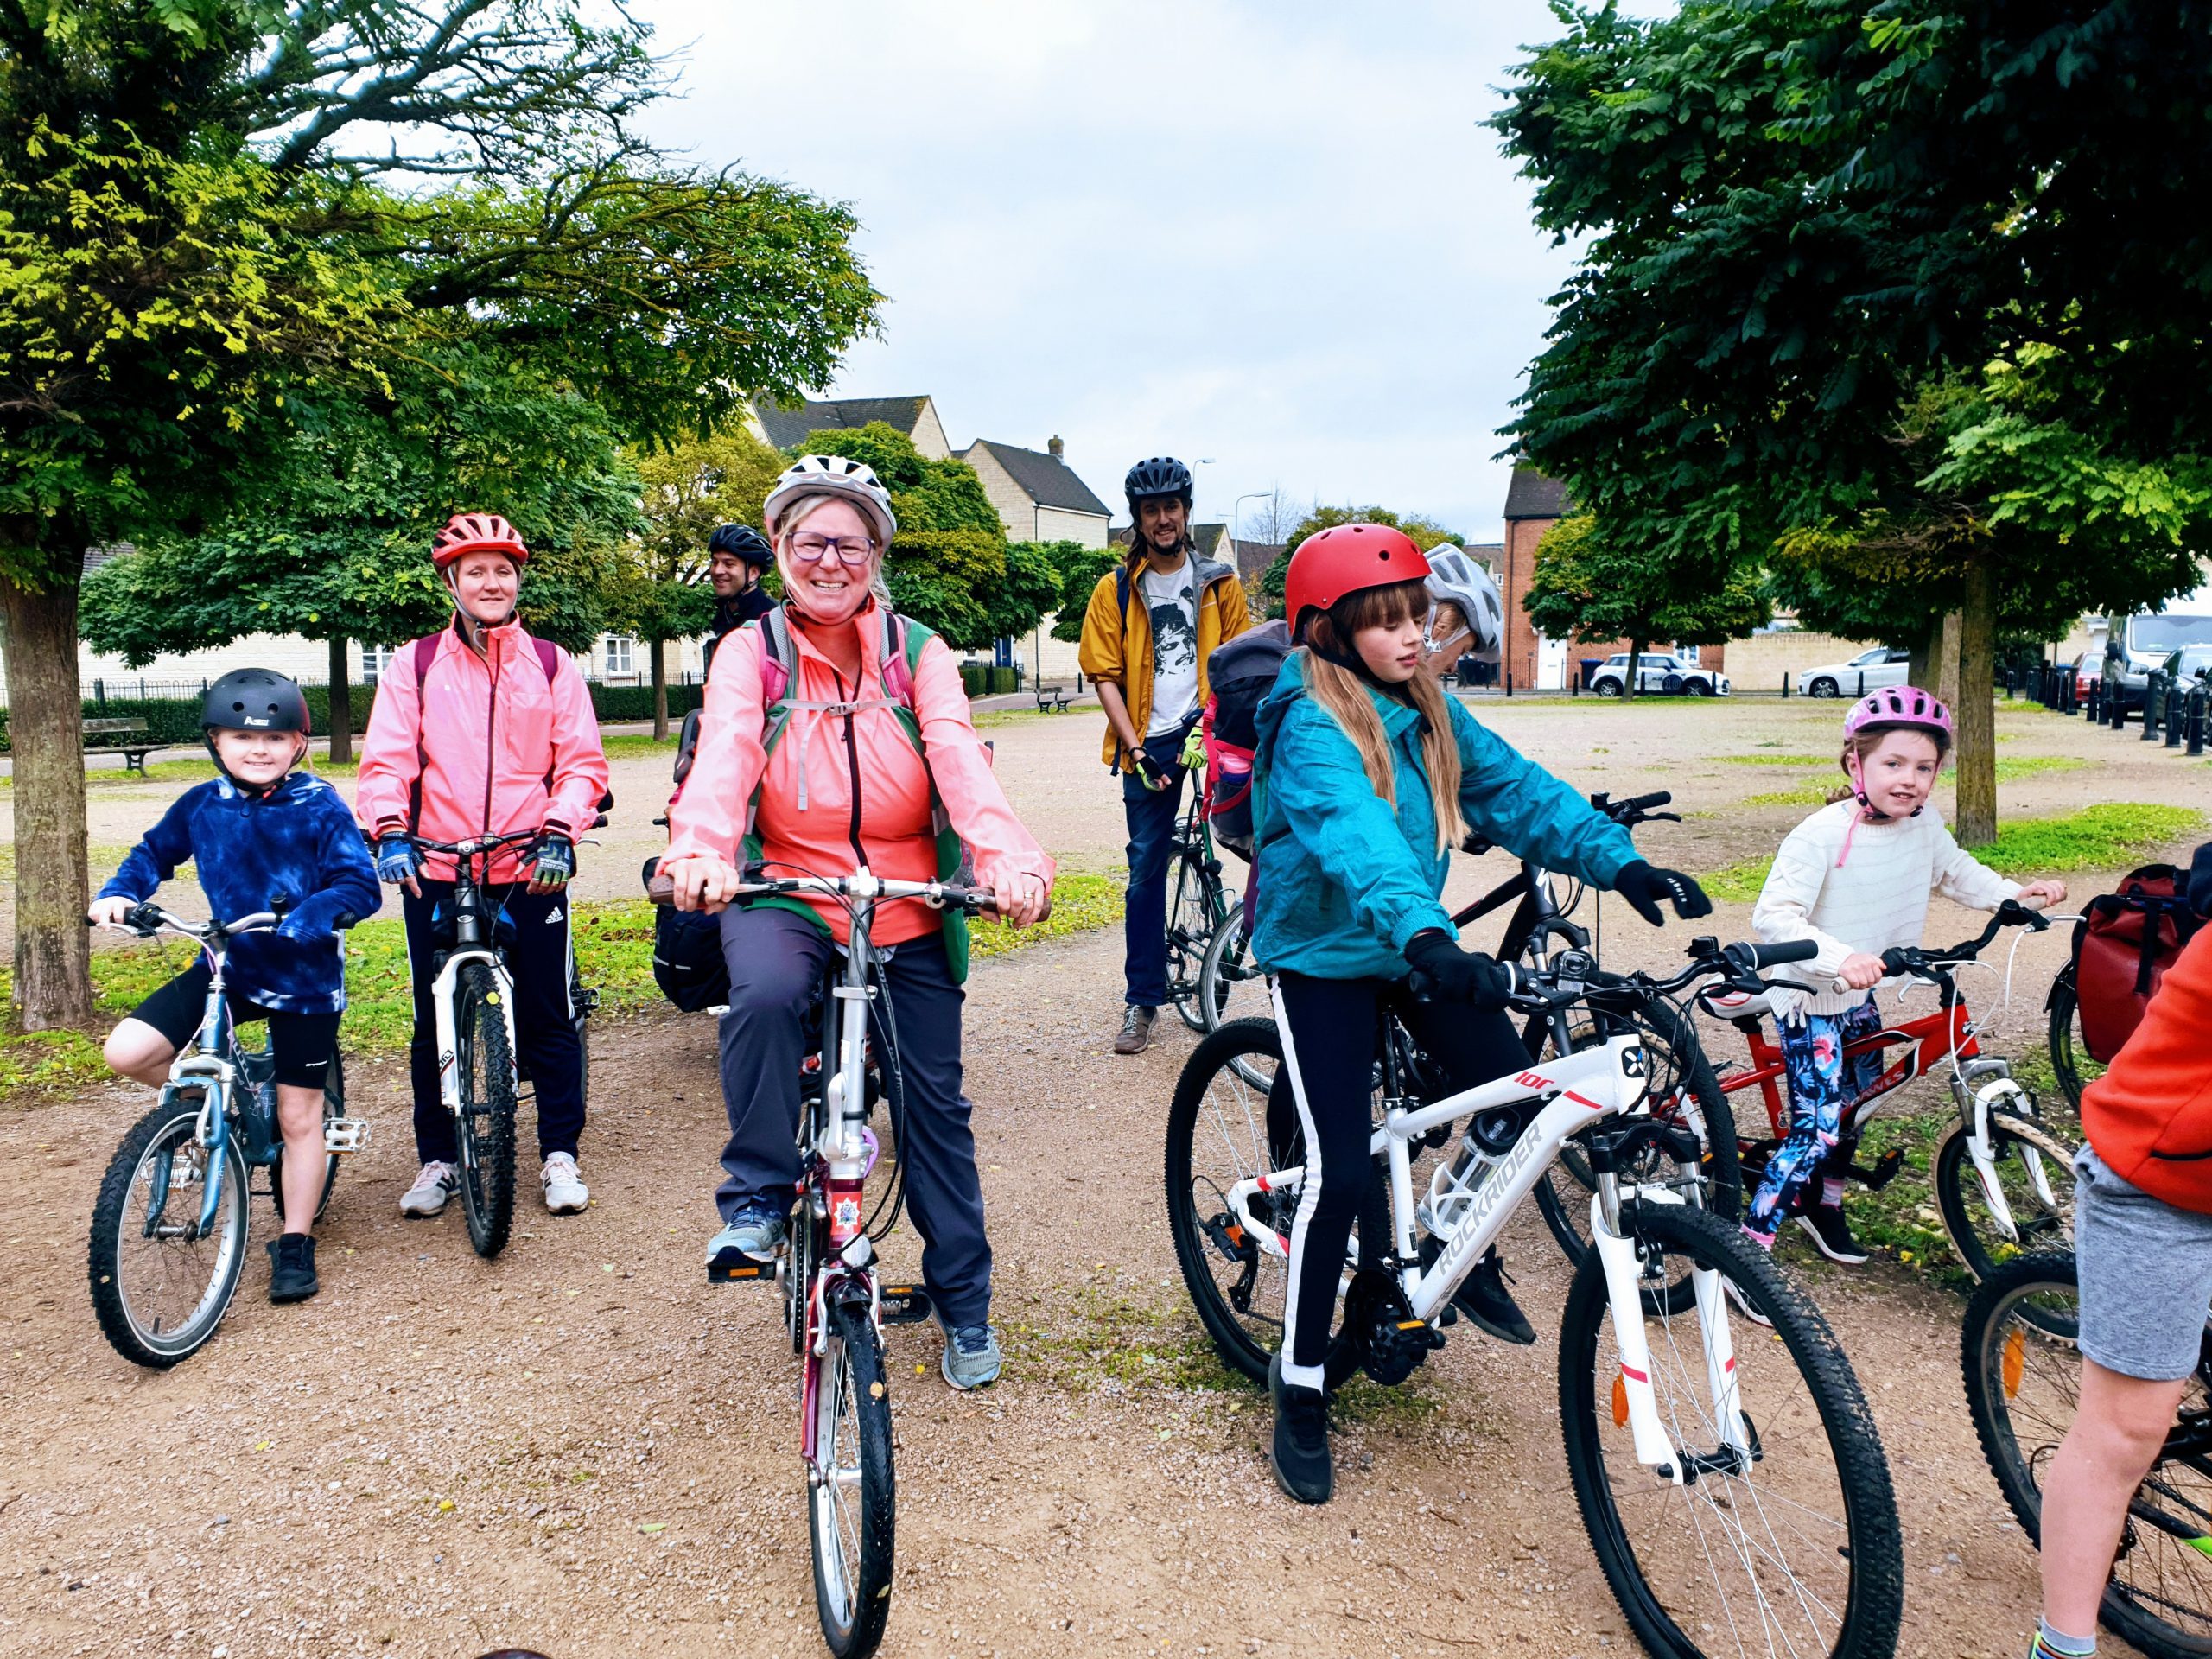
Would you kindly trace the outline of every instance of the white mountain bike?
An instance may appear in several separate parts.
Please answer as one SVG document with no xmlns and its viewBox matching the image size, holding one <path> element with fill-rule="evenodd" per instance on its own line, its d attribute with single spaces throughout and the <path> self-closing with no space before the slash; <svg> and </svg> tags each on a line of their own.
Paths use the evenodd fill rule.
<svg viewBox="0 0 2212 1659">
<path fill-rule="evenodd" d="M 1445 1341 L 1459 1287 L 1570 1142 L 1592 1171 L 1592 1250 L 1573 1280 L 1560 1336 L 1560 1397 L 1568 1468 L 1595 1554 L 1631 1626 L 1653 1653 L 1681 1659 L 1712 1653 L 1820 1654 L 1881 1659 L 1895 1652 L 1902 1605 L 1902 1550 L 1894 1496 L 1875 1424 L 1847 1360 L 1815 1308 L 1732 1223 L 1706 1211 L 1696 1132 L 1651 1114 L 1647 1030 L 1678 1020 L 1670 1000 L 1701 979 L 1749 982 L 1759 967 L 1810 957 L 1808 944 L 1727 946 L 1700 938 L 1688 969 L 1668 980 L 1602 974 L 1585 951 L 1564 951 L 1541 973 L 1516 966 L 1516 1008 L 1530 1015 L 1585 1008 L 1603 1039 L 1479 1087 L 1446 1095 L 1400 1020 L 1388 1019 L 1378 1065 L 1371 1178 L 1347 1255 L 1324 1370 L 1332 1389 L 1362 1369 L 1383 1385 L 1401 1383 Z M 1182 1073 L 1169 1119 L 1166 1176 L 1173 1243 L 1198 1313 L 1228 1364 L 1259 1382 L 1281 1339 L 1294 1219 L 1306 1174 L 1303 1139 L 1277 1022 L 1245 1019 L 1201 1042 Z M 1735 1346 L 1724 1281 L 1772 1321 L 1775 1340 Z"/>
</svg>

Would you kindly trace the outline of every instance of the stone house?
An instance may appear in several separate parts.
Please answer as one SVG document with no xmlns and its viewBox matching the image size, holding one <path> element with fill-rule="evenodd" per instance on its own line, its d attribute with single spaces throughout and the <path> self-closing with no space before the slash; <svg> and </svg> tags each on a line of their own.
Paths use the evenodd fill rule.
<svg viewBox="0 0 2212 1659">
<path fill-rule="evenodd" d="M 757 401 L 747 405 L 747 428 L 756 436 L 777 449 L 794 447 L 817 430 L 857 429 L 880 421 L 908 437 L 925 459 L 944 460 L 954 454 L 931 397 L 921 396 L 806 401 L 790 405 L 777 405 Z"/>
</svg>

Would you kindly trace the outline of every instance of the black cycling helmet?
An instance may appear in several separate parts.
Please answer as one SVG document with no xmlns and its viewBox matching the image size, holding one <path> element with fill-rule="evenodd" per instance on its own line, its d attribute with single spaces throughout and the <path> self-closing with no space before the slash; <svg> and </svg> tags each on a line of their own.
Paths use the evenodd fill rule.
<svg viewBox="0 0 2212 1659">
<path fill-rule="evenodd" d="M 306 735 L 311 731 L 310 716 L 303 693 L 294 680 L 271 671 L 251 668 L 231 671 L 212 683 L 204 696 L 200 725 L 203 731 L 216 728 L 253 731 L 293 732 Z"/>
<path fill-rule="evenodd" d="M 1133 466 L 1125 478 L 1125 494 L 1134 522 L 1140 500 L 1170 496 L 1180 499 L 1187 509 L 1192 503 L 1193 485 L 1191 471 L 1180 461 L 1169 457 L 1154 456 Z"/>
<path fill-rule="evenodd" d="M 771 545 L 760 532 L 744 524 L 726 523 L 714 531 L 707 546 L 709 557 L 716 554 L 734 555 L 747 563 L 766 569 L 774 562 Z"/>
</svg>

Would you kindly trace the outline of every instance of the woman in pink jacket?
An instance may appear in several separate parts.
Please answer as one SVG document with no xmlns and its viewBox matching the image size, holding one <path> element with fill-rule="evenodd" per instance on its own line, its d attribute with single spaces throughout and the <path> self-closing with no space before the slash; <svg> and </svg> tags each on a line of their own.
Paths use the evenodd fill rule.
<svg viewBox="0 0 2212 1659">
<path fill-rule="evenodd" d="M 582 1052 L 571 1004 L 569 908 L 563 889 L 575 869 L 575 838 L 594 823 L 610 776 L 588 691 L 573 660 L 549 642 L 532 639 L 515 620 L 518 588 L 529 552 L 517 531 L 499 515 L 460 513 L 435 537 L 432 556 L 456 606 L 449 628 L 401 649 L 381 676 L 361 756 L 355 816 L 376 842 L 378 876 L 400 887 L 416 1012 L 410 1060 L 420 1173 L 401 1200 L 402 1214 L 416 1218 L 437 1216 L 456 1187 L 454 1125 L 441 1099 L 431 994 L 437 917 L 451 909 L 454 861 L 420 855 L 407 834 L 447 842 L 529 830 L 543 832 L 534 850 L 520 847 L 494 861 L 493 897 L 515 932 L 506 959 L 515 981 L 518 1059 L 536 1090 L 543 1201 L 553 1214 L 581 1212 L 589 1202 L 575 1160 L 585 1115 Z"/>
<path fill-rule="evenodd" d="M 670 809 L 671 847 L 662 864 L 683 909 L 722 910 L 739 886 L 740 843 L 753 797 L 766 858 L 784 871 L 929 880 L 938 875 L 931 784 L 1004 918 L 1025 926 L 1046 917 L 1055 866 L 1017 820 L 994 777 L 950 652 L 941 639 L 927 638 L 915 663 L 910 696 L 926 760 L 890 706 L 798 711 L 772 750 L 766 749 L 762 623 L 752 622 L 726 638 L 711 663 L 696 762 Z M 938 912 L 913 900 L 879 907 L 873 939 L 887 955 L 907 1104 L 902 1155 L 908 1200 L 924 1242 L 923 1277 L 948 1338 L 941 1370 L 953 1388 L 982 1387 L 999 1375 L 999 1344 L 988 1323 L 990 1263 L 968 1103 L 962 1093 L 961 989 L 950 969 Z M 731 1128 L 717 1199 L 723 1226 L 707 1247 L 709 1263 L 772 1258 L 784 1243 L 786 1212 L 800 1169 L 796 1147 L 804 1017 L 849 925 L 841 908 L 824 899 L 809 915 L 770 906 L 723 910 L 722 936 L 732 992 L 720 1029 L 722 1086 Z M 765 518 L 782 576 L 798 663 L 792 699 L 831 703 L 882 696 L 885 676 L 880 560 L 896 530 L 887 495 L 869 468 L 842 458 L 807 456 L 785 473 L 766 499 Z"/>
</svg>

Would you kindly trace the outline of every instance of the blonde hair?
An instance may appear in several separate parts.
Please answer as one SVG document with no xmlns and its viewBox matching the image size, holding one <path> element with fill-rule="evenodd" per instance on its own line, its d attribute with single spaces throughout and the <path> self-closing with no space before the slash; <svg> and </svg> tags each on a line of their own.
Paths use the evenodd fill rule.
<svg viewBox="0 0 2212 1659">
<path fill-rule="evenodd" d="M 772 544 L 777 557 L 776 569 L 788 597 L 791 584 L 781 567 L 789 539 L 809 517 L 825 505 L 841 504 L 854 507 L 853 497 L 838 492 L 816 491 L 801 494 L 787 504 L 775 530 L 772 533 Z M 887 611 L 895 607 L 883 569 L 888 549 L 879 544 L 868 564 L 870 592 Z M 877 533 L 876 527 L 871 521 L 866 525 L 872 540 Z M 869 515 L 855 506 L 855 513 L 866 522 Z M 798 607 L 801 615 L 805 614 L 804 606 Z"/>
<path fill-rule="evenodd" d="M 1424 582 L 1418 581 L 1358 590 L 1306 623 L 1309 647 L 1304 652 L 1303 677 L 1306 689 L 1353 744 L 1376 794 L 1395 809 L 1395 773 L 1386 734 L 1364 678 L 1321 653 L 1357 658 L 1354 636 L 1366 628 L 1391 626 L 1427 613 L 1430 600 Z M 1458 845 L 1468 832 L 1459 802 L 1461 772 L 1459 747 L 1444 694 L 1434 676 L 1419 671 L 1402 688 L 1426 722 L 1421 744 L 1437 830 L 1437 853 Z"/>
</svg>

